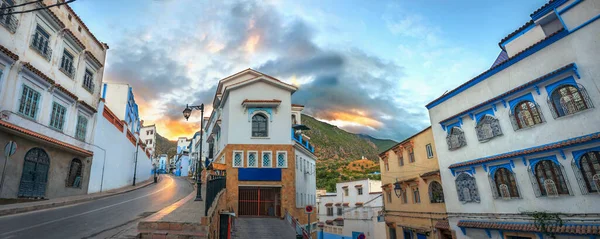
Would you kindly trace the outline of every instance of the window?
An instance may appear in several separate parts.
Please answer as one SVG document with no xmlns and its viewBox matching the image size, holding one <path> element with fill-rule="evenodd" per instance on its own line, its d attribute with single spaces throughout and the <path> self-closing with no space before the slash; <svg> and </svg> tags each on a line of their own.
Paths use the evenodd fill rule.
<svg viewBox="0 0 600 239">
<path fill-rule="evenodd" d="M 287 168 L 287 152 L 277 152 L 277 168 Z"/>
<path fill-rule="evenodd" d="M 432 181 L 429 185 L 429 194 L 430 202 L 433 203 L 444 203 L 444 196 L 443 189 L 440 183 L 436 181 Z"/>
<path fill-rule="evenodd" d="M 576 87 L 572 85 L 565 85 L 554 90 L 549 98 L 549 104 L 551 108 L 554 118 L 556 118 L 576 113 L 584 110 L 593 107 L 591 102 L 584 87 L 580 86 Z"/>
<path fill-rule="evenodd" d="M 61 58 L 60 70 L 64 73 L 71 78 L 75 77 L 74 76 L 75 68 L 73 67 L 74 59 L 73 55 L 66 50 L 64 50 L 62 60 Z M 87 71 L 86 69 L 86 73 L 87 75 Z"/>
<path fill-rule="evenodd" d="M 427 144 L 426 147 L 427 158 L 432 158 L 433 156 L 433 152 L 431 144 Z"/>
<path fill-rule="evenodd" d="M 449 150 L 454 150 L 467 145 L 466 140 L 464 134 L 464 132 L 458 127 L 452 127 L 449 131 L 449 133 L 446 138 Z"/>
<path fill-rule="evenodd" d="M 480 142 L 484 142 L 488 141 L 494 137 L 502 135 L 502 132 L 499 123 L 498 119 L 493 116 L 489 115 L 484 115 L 479 121 L 477 124 L 476 129 L 478 139 Z"/>
<path fill-rule="evenodd" d="M 520 198 L 519 194 L 516 181 L 513 173 L 509 169 L 502 167 L 497 169 L 495 173 L 491 176 L 493 181 L 492 188 L 494 199 L 499 197 L 506 200 L 513 198 Z"/>
<path fill-rule="evenodd" d="M 255 152 L 248 152 L 247 167 L 258 167 L 258 165 L 257 152 L 253 151 Z"/>
<path fill-rule="evenodd" d="M 392 203 L 392 196 L 391 191 L 386 191 L 387 199 L 388 203 Z"/>
<path fill-rule="evenodd" d="M 86 69 L 82 86 L 85 89 L 89 92 L 92 93 L 94 92 L 95 85 L 93 81 L 94 75 L 89 69 Z M 146 132 L 152 134 L 152 130 Z"/>
<path fill-rule="evenodd" d="M 511 121 L 515 130 L 520 129 L 531 127 L 535 125 L 540 124 L 544 122 L 542 113 L 541 112 L 536 104 L 530 101 L 523 101 L 515 106 L 514 111 L 510 115 Z"/>
<path fill-rule="evenodd" d="M 415 162 L 415 158 L 413 149 L 411 148 L 408 149 L 409 155 L 409 161 L 410 163 L 414 163 Z"/>
<path fill-rule="evenodd" d="M 402 204 L 407 204 L 408 202 L 408 197 L 407 193 L 405 189 L 401 189 L 401 200 Z"/>
<path fill-rule="evenodd" d="M 470 175 L 466 173 L 461 173 L 455 180 L 458 195 L 459 199 L 462 203 L 473 202 L 480 202 L 478 191 L 476 184 L 475 178 Z"/>
<path fill-rule="evenodd" d="M 343 211 L 342 207 L 340 206 L 338 206 L 337 209 L 337 215 L 340 216 L 342 215 Z"/>
<path fill-rule="evenodd" d="M 66 107 L 65 107 L 61 105 L 56 102 L 53 102 L 53 104 L 50 122 L 50 127 L 62 131 L 64 126 L 66 111 Z"/>
<path fill-rule="evenodd" d="M 68 177 L 67 180 L 67 187 L 79 188 L 81 187 L 82 173 L 82 161 L 76 158 L 71 161 Z"/>
<path fill-rule="evenodd" d="M 252 117 L 252 137 L 268 137 L 268 127 L 267 118 L 265 115 L 261 114 L 257 114 L 253 116 Z"/>
<path fill-rule="evenodd" d="M 388 171 L 389 171 L 389 164 L 387 160 L 384 161 L 385 170 Z"/>
<path fill-rule="evenodd" d="M 233 156 L 233 167 L 243 167 L 243 152 L 241 151 L 234 151 Z"/>
<path fill-rule="evenodd" d="M 81 115 L 78 116 L 78 117 L 76 129 L 76 138 L 80 140 L 85 141 L 87 128 L 88 120 L 87 118 Z"/>
<path fill-rule="evenodd" d="M 362 187 L 358 187 L 357 190 L 358 195 L 363 195 L 363 188 Z"/>
<path fill-rule="evenodd" d="M 399 166 L 403 166 L 404 164 L 403 155 L 403 151 L 401 150 L 397 150 L 399 151 L 395 151 L 396 154 L 398 158 Z"/>
<path fill-rule="evenodd" d="M 270 152 L 262 152 L 262 167 L 272 167 L 272 153 Z"/>
<path fill-rule="evenodd" d="M 43 28 L 38 25 L 36 28 L 32 41 L 30 46 L 40 54 L 47 60 L 49 61 L 51 59 L 52 51 L 49 45 L 50 36 Z"/>
<path fill-rule="evenodd" d="M 418 187 L 414 187 L 416 188 L 413 188 L 413 202 L 415 203 L 419 203 L 421 202 L 420 197 L 420 195 Z"/>
<path fill-rule="evenodd" d="M 333 207 L 327 207 L 327 216 L 333 216 Z"/>
<path fill-rule="evenodd" d="M 0 1 L 0 7 L 3 8 L 0 12 L 0 25 L 2 25 L 12 33 L 15 33 L 18 25 L 18 21 L 14 14 L 10 14 L 13 12 L 13 8 L 9 8 L 14 5 L 14 1 L 12 0 L 2 0 L 4 1 Z"/>
<path fill-rule="evenodd" d="M 18 112 L 30 118 L 34 119 L 36 118 L 39 105 L 39 101 L 41 97 L 40 93 L 25 85 L 23 85 L 23 88 L 20 101 L 19 108 Z"/>
<path fill-rule="evenodd" d="M 538 185 L 534 185 L 534 189 L 536 189 L 536 196 L 548 196 L 552 197 L 560 195 L 569 195 L 569 190 L 561 169 L 561 166 L 551 160 L 543 160 L 534 164 L 534 171 L 533 173 L 534 179 L 533 183 Z"/>
<path fill-rule="evenodd" d="M 580 159 L 578 167 L 574 167 L 575 170 L 579 169 L 585 184 L 585 189 L 587 189 L 587 192 L 600 192 L 600 151 L 592 151 L 584 154 Z"/>
<path fill-rule="evenodd" d="M 296 125 L 297 123 L 296 115 L 292 114 L 291 118 L 292 120 L 292 125 Z"/>
<path fill-rule="evenodd" d="M 349 192 L 348 188 L 343 188 L 344 196 L 349 196 Z"/>
</svg>

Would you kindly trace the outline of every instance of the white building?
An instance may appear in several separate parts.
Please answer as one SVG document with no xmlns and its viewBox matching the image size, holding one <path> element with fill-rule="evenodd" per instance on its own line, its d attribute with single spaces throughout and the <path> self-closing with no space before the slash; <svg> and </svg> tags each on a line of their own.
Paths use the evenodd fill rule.
<svg viewBox="0 0 600 239">
<path fill-rule="evenodd" d="M 142 126 L 140 130 L 140 138 L 150 152 L 152 158 L 156 157 L 155 156 L 154 154 L 156 147 L 156 126 L 154 125 L 150 125 L 146 126 Z"/>
<path fill-rule="evenodd" d="M 0 144 L 5 145 L 10 139 L 18 144 L 18 149 L 6 166 L 6 176 L 0 197 L 5 198 L 26 197 L 49 198 L 85 194 L 88 190 L 92 157 L 96 155 L 95 147 L 92 145 L 95 128 L 97 107 L 100 96 L 100 85 L 102 78 L 106 53 L 108 46 L 97 39 L 72 9 L 68 5 L 24 13 L 16 13 L 45 7 L 57 1 L 47 0 L 33 4 L 22 4 L 13 8 L 1 10 L 0 29 Z M 3 8 L 15 5 L 15 1 L 1 1 Z M 6 159 L 2 157 L 0 163 L 4 164 Z"/>
<path fill-rule="evenodd" d="M 379 239 L 386 239 L 385 222 L 378 222 L 377 217 L 383 208 L 383 200 L 381 188 L 381 181 L 366 179 L 348 182 L 336 183 L 336 193 L 328 193 L 320 196 L 319 200 L 318 217 L 323 229 L 318 232 L 318 239 L 357 238 L 358 235 L 363 234 L 368 238 Z"/>
<path fill-rule="evenodd" d="M 108 106 L 115 114 L 119 119 L 123 121 L 127 124 L 127 128 L 133 133 L 139 133 L 141 125 L 139 115 L 138 106 L 135 100 L 133 89 L 129 84 L 125 83 L 104 82 L 102 90 L 102 97 L 105 101 L 106 106 Z"/>
<path fill-rule="evenodd" d="M 553 0 L 531 14 L 532 20 L 499 42 L 503 52 L 492 68 L 441 96 L 427 105 L 435 139 L 450 227 L 455 230 L 458 238 L 549 238 L 534 225 L 534 217 L 525 212 L 543 212 L 535 216 L 553 216 L 546 213 L 558 213 L 565 225 L 557 230 L 556 220 L 549 220 L 548 230 L 556 233 L 558 238 L 588 238 L 598 236 L 600 202 L 600 110 L 594 107 L 600 105 L 600 70 L 599 66 L 600 58 L 600 5 L 599 1 Z"/>
</svg>

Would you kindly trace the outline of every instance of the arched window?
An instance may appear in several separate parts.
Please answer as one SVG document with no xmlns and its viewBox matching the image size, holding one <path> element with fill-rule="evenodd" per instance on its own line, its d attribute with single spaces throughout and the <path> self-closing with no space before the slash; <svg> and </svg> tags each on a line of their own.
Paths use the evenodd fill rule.
<svg viewBox="0 0 600 239">
<path fill-rule="evenodd" d="M 592 108 L 593 106 L 585 90 L 582 86 L 576 87 L 572 85 L 564 85 L 554 90 L 550 96 L 549 103 L 552 107 L 553 116 L 556 118 L 582 111 L 589 108 Z"/>
<path fill-rule="evenodd" d="M 441 185 L 441 184 L 436 181 L 434 181 L 430 183 L 429 188 L 429 192 L 430 202 L 433 203 L 443 203 L 444 201 L 444 196 L 443 189 Z"/>
<path fill-rule="evenodd" d="M 506 168 L 502 167 L 497 170 L 494 174 L 494 181 L 496 193 L 495 195 L 499 195 L 500 197 L 504 199 L 519 198 L 519 194 L 516 182 L 514 175 L 511 171 Z"/>
<path fill-rule="evenodd" d="M 542 160 L 535 165 L 534 175 L 540 191 L 541 196 L 550 196 L 567 195 L 569 194 L 569 190 L 560 166 L 554 162 L 550 160 Z"/>
<path fill-rule="evenodd" d="M 583 177 L 584 182 L 588 192 L 600 192 L 600 162 L 599 164 L 600 156 L 600 151 L 592 151 L 584 154 L 581 158 L 579 164 L 579 168 Z"/>
<path fill-rule="evenodd" d="M 477 134 L 479 142 L 484 142 L 489 140 L 497 136 L 502 135 L 502 132 L 499 123 L 498 119 L 493 116 L 489 115 L 484 115 L 479 121 L 477 124 L 476 129 Z"/>
<path fill-rule="evenodd" d="M 543 123 L 543 116 L 536 104 L 530 101 L 523 101 L 515 106 L 514 111 L 515 112 L 511 112 L 511 119 L 515 130 L 520 129 L 531 127 L 537 124 Z"/>
<path fill-rule="evenodd" d="M 449 150 L 454 150 L 467 145 L 466 140 L 464 134 L 464 132 L 458 127 L 452 127 L 449 132 L 446 138 Z"/>
<path fill-rule="evenodd" d="M 253 116 L 252 117 L 252 137 L 268 137 L 268 125 L 267 118 L 265 115 L 261 114 L 257 114 Z"/>
<path fill-rule="evenodd" d="M 67 187 L 71 187 L 78 188 L 81 186 L 82 174 L 82 163 L 80 159 L 75 158 L 71 161 L 68 178 L 67 179 Z"/>
<path fill-rule="evenodd" d="M 470 175 L 466 173 L 461 173 L 456 179 L 455 183 L 456 183 L 457 190 L 459 199 L 462 203 L 473 202 L 480 202 L 478 191 L 476 184 L 475 178 Z"/>
</svg>

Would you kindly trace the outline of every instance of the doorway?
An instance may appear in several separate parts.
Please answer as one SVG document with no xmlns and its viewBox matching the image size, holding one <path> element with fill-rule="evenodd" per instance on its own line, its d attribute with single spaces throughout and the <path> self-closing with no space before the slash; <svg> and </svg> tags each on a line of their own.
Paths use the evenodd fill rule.
<svg viewBox="0 0 600 239">
<path fill-rule="evenodd" d="M 33 148 L 26 153 L 24 160 L 22 175 L 20 182 L 18 193 L 18 197 L 33 198 L 44 198 L 45 194 L 50 160 L 48 155 L 43 149 L 39 148 Z"/>
<path fill-rule="evenodd" d="M 240 216 L 256 216 L 281 217 L 280 188 L 270 187 L 239 187 L 239 195 L 238 193 L 239 201 L 238 199 L 239 205 L 238 212 Z"/>
</svg>

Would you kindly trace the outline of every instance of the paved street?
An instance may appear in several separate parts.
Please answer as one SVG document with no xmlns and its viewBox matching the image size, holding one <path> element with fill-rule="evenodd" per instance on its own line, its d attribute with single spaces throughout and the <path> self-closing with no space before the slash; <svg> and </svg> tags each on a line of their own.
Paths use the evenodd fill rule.
<svg viewBox="0 0 600 239">
<path fill-rule="evenodd" d="M 296 238 L 295 232 L 293 228 L 284 220 L 276 218 L 247 218 L 241 217 L 236 219 L 235 226 L 235 239 L 252 239 L 256 238 L 267 239 L 291 239 Z"/>
<path fill-rule="evenodd" d="M 114 236 L 122 231 L 135 226 L 139 220 L 177 201 L 192 192 L 193 187 L 185 178 L 181 178 L 163 175 L 159 183 L 126 193 L 97 200 L 74 205 L 21 214 L 0 217 L 0 238 L 105 238 Z"/>
</svg>

